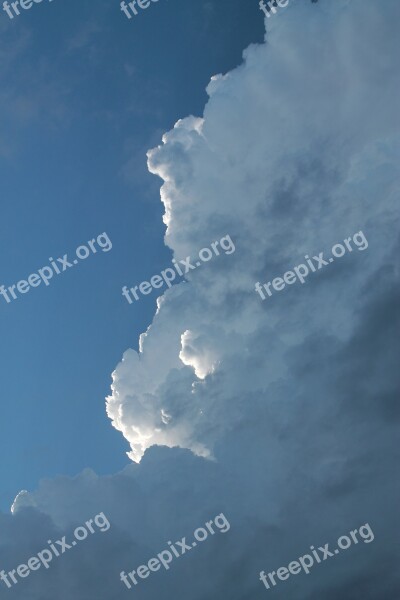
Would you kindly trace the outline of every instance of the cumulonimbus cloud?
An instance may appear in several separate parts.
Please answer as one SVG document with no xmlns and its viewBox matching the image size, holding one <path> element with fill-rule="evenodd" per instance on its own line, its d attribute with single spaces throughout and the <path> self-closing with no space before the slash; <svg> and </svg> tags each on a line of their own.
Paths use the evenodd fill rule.
<svg viewBox="0 0 400 600">
<path fill-rule="evenodd" d="M 152 444 L 187 447 L 197 452 L 211 454 L 220 435 L 242 417 L 232 390 L 262 394 L 268 404 L 268 390 L 288 374 L 287 355 L 297 352 L 311 335 L 328 336 L 345 344 L 357 328 L 359 309 L 369 283 L 394 257 L 397 236 L 388 236 L 387 227 L 397 222 L 393 183 L 397 147 L 393 129 L 397 83 L 391 68 L 396 41 L 385 33 L 388 23 L 387 14 L 374 3 L 344 2 L 322 7 L 303 2 L 271 20 L 271 26 L 265 44 L 249 47 L 241 66 L 226 75 L 214 76 L 208 88 L 210 98 L 202 119 L 191 117 L 179 121 L 173 130 L 164 135 L 162 145 L 149 152 L 149 169 L 165 180 L 160 195 L 165 206 L 166 242 L 177 258 L 195 253 L 228 230 L 237 247 L 235 254 L 187 275 L 189 283 L 177 286 L 159 301 L 157 316 L 141 339 L 140 353 L 129 350 L 113 375 L 113 391 L 107 402 L 108 416 L 131 444 L 131 457 L 137 461 Z M 368 254 L 349 257 L 300 289 L 290 289 L 262 305 L 254 290 L 254 282 L 271 279 L 301 261 L 307 253 L 315 255 L 361 229 L 372 242 Z M 251 378 L 244 369 L 254 336 L 266 329 L 265 345 L 256 351 Z M 391 177 L 379 177 L 380 185 L 372 184 L 385 165 L 392 164 Z M 376 47 L 384 37 L 389 45 L 383 52 Z M 353 34 L 358 26 L 363 33 Z"/>
<path fill-rule="evenodd" d="M 124 473 L 101 479 L 89 471 L 72 481 L 67 478 L 43 483 L 37 492 L 22 495 L 15 504 L 15 523 L 29 510 L 45 512 L 59 528 L 103 510 L 113 523 L 112 548 L 118 548 L 118 561 L 112 559 L 113 576 L 151 556 L 171 537 L 182 535 L 223 509 L 233 526 L 219 550 L 211 544 L 206 554 L 187 558 L 185 569 L 168 578 L 168 594 L 197 598 L 261 598 L 264 591 L 257 572 L 277 568 L 306 553 L 311 544 L 323 544 L 369 521 L 375 533 L 375 542 L 352 552 L 308 576 L 282 583 L 274 591 L 276 598 L 331 598 L 372 600 L 398 597 L 400 587 L 396 572 L 396 518 L 399 496 L 395 479 L 398 457 L 398 325 L 399 256 L 397 75 L 393 57 L 398 55 L 397 25 L 400 9 L 398 1 L 347 0 L 313 3 L 298 0 L 269 20 L 265 43 L 246 49 L 243 63 L 235 71 L 213 77 L 208 87 L 209 99 L 202 118 L 189 117 L 180 121 L 148 155 L 149 169 L 164 180 L 160 196 L 165 206 L 166 242 L 178 259 L 193 254 L 228 233 L 235 242 L 235 253 L 212 261 L 187 275 L 187 281 L 166 292 L 158 301 L 158 312 L 140 341 L 140 351 L 128 350 L 115 370 L 107 410 L 112 422 L 130 443 L 133 463 Z M 352 252 L 306 281 L 262 301 L 253 288 L 256 281 L 268 281 L 303 261 L 305 255 L 317 254 L 361 230 L 368 240 L 368 250 Z M 125 590 L 104 587 L 95 567 L 88 567 L 98 597 L 121 597 Z M 159 577 L 141 589 L 144 599 L 165 595 L 165 578 Z M 86 583 L 86 571 L 77 570 L 68 590 L 74 592 Z M 111 548 L 94 550 L 102 570 Z"/>
</svg>

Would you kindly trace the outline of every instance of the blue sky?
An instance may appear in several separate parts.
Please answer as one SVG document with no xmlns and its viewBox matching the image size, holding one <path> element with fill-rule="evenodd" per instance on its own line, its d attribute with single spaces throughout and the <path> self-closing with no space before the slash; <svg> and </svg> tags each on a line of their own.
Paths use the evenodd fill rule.
<svg viewBox="0 0 400 600">
<path fill-rule="evenodd" d="M 242 51 L 249 43 L 262 40 L 263 22 L 255 5 L 250 8 L 239 1 L 208 1 L 162 0 L 130 21 L 124 17 L 117 2 L 83 0 L 56 1 L 48 6 L 46 1 L 10 21 L 3 11 L 0 16 L 2 68 L 1 183 L 2 212 L 0 244 L 0 282 L 8 287 L 47 264 L 49 256 L 60 257 L 106 230 L 113 244 L 112 252 L 97 254 L 46 287 L 38 287 L 9 305 L 1 298 L 3 408 L 0 433 L 1 467 L 0 505 L 6 510 L 20 489 L 35 487 L 39 479 L 61 473 L 73 475 L 89 465 L 99 473 L 113 472 L 126 464 L 128 444 L 111 426 L 105 413 L 104 400 L 109 391 L 111 373 L 126 347 L 137 347 L 138 335 L 148 327 L 155 309 L 155 294 L 143 298 L 136 306 L 129 306 L 119 293 L 123 284 L 135 285 L 168 266 L 171 255 L 163 243 L 164 228 L 157 178 L 147 173 L 146 151 L 161 142 L 161 135 L 182 116 L 201 113 L 206 98 L 205 87 L 212 74 L 227 71 L 240 62 Z"/>
</svg>

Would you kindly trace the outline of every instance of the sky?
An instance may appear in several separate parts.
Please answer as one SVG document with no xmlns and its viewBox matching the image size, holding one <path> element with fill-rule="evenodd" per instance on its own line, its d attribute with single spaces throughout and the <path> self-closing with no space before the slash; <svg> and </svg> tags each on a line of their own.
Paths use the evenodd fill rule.
<svg viewBox="0 0 400 600">
<path fill-rule="evenodd" d="M 0 596 L 18 600 L 159 598 L 258 600 L 268 596 L 296 600 L 396 600 L 399 595 L 399 345 L 399 211 L 398 24 L 400 6 L 396 0 L 290 1 L 267 18 L 256 2 L 159 0 L 128 20 L 115 2 L 55 2 L 38 4 L 12 20 L 1 14 L 1 110 L 0 148 L 2 193 L 1 282 L 6 288 L 81 245 L 105 233 L 112 244 L 51 281 L 8 303 L 0 296 L 0 316 L 3 335 L 3 408 L 1 424 Z M 170 289 L 155 290 L 129 305 L 121 289 L 138 285 L 187 256 L 195 267 Z M 57 540 L 80 540 L 76 532 L 91 519 L 98 529 L 60 555 L 12 581 L 11 572 Z M 138 569 L 156 557 L 168 557 L 166 567 Z M 203 261 L 201 251 L 219 242 L 219 253 Z M 190 546 L 182 555 L 176 550 L 184 536 Z"/>
<path fill-rule="evenodd" d="M 20 489 L 35 488 L 41 478 L 62 474 L 74 475 L 89 466 L 101 474 L 118 471 L 128 463 L 128 444 L 109 424 L 103 400 L 109 392 L 112 372 L 127 347 L 138 348 L 138 336 L 150 325 L 156 306 L 155 294 L 143 298 L 136 306 L 130 306 L 120 293 L 123 285 L 133 286 L 169 265 L 172 252 L 163 244 L 164 226 L 157 178 L 147 173 L 146 150 L 161 141 L 162 134 L 183 115 L 200 112 L 207 98 L 205 88 L 212 74 L 227 71 L 239 63 L 244 47 L 263 39 L 263 23 L 256 5 L 247 10 L 242 2 L 192 2 L 164 0 L 132 21 L 124 17 L 117 2 L 93 1 L 71 0 L 38 5 L 11 20 L 1 11 L 1 131 L 0 135 L 2 198 L 0 283 L 8 287 L 48 264 L 48 257 L 61 257 L 105 231 L 113 243 L 112 252 L 98 254 L 47 287 L 39 287 L 9 304 L 0 296 L 0 319 L 4 345 L 2 351 L 3 408 L 0 441 L 3 457 L 13 448 L 11 459 L 1 463 L 0 507 L 8 509 Z"/>
</svg>

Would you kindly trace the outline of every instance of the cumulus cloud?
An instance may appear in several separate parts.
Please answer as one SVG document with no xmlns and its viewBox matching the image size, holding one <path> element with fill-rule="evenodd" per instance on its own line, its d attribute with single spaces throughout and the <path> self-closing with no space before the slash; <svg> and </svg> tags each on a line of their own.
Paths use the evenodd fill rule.
<svg viewBox="0 0 400 600">
<path fill-rule="evenodd" d="M 310 576 L 298 575 L 274 588 L 275 598 L 314 598 L 369 599 L 398 597 L 400 586 L 395 570 L 396 518 L 399 496 L 396 474 L 399 425 L 398 398 L 398 259 L 399 252 L 397 75 L 394 62 L 399 43 L 396 27 L 400 11 L 397 0 L 388 0 L 384 5 L 368 0 L 311 3 L 298 0 L 267 21 L 266 43 L 247 48 L 242 65 L 230 73 L 213 77 L 208 87 L 209 99 L 202 117 L 181 119 L 148 156 L 149 170 L 164 180 L 160 195 L 165 206 L 166 242 L 177 259 L 192 255 L 229 233 L 237 249 L 187 274 L 187 281 L 175 286 L 159 299 L 157 312 L 148 330 L 141 336 L 139 353 L 128 349 L 113 375 L 112 393 L 107 400 L 108 415 L 130 444 L 133 464 L 120 474 L 101 479 L 89 470 L 74 480 L 65 478 L 44 482 L 37 491 L 17 498 L 14 517 L 3 517 L 5 531 L 21 528 L 24 520 L 33 528 L 42 520 L 57 531 L 103 510 L 114 524 L 108 537 L 91 546 L 91 556 L 79 547 L 79 568 L 58 567 L 46 581 L 68 580 L 63 597 L 123 598 L 127 592 L 118 581 L 119 571 L 133 569 L 164 548 L 166 540 L 180 538 L 223 510 L 231 522 L 231 531 L 184 558 L 176 567 L 140 584 L 142 599 L 184 594 L 188 598 L 261 598 L 266 591 L 258 579 L 259 570 L 273 571 L 308 552 L 310 545 L 322 545 L 368 522 L 376 534 L 373 544 L 359 545 L 317 567 Z M 255 281 L 270 281 L 303 261 L 305 254 L 329 253 L 331 246 L 360 231 L 366 234 L 368 249 L 353 251 L 301 284 L 293 285 L 262 302 L 254 289 Z M 22 554 L 16 541 L 6 561 Z"/>
<path fill-rule="evenodd" d="M 343 342 L 349 341 L 358 322 L 356 306 L 368 281 L 376 276 L 381 266 L 390 264 L 395 249 L 397 214 L 395 202 L 397 141 L 394 132 L 397 82 L 391 67 L 397 41 L 389 32 L 388 7 L 385 12 L 374 3 L 340 2 L 332 6 L 315 7 L 304 2 L 272 20 L 266 43 L 248 48 L 243 65 L 224 76 L 214 76 L 208 88 L 210 97 L 203 119 L 189 117 L 178 122 L 173 130 L 163 136 L 163 145 L 149 152 L 149 169 L 165 180 L 160 194 L 166 210 L 166 242 L 177 258 L 193 254 L 228 229 L 238 248 L 235 254 L 188 274 L 189 285 L 182 284 L 163 296 L 153 323 L 142 337 L 140 354 L 129 351 L 114 373 L 113 393 L 108 402 L 109 416 L 132 444 L 132 458 L 140 458 L 146 448 L 157 443 L 193 448 L 200 442 L 211 450 L 220 433 L 238 418 L 230 391 L 238 385 L 246 391 L 266 389 L 287 374 L 287 352 L 300 350 L 308 336 L 325 334 Z M 350 256 L 302 289 L 291 289 L 263 305 L 254 291 L 254 282 L 270 280 L 304 259 L 304 255 L 329 250 L 333 244 L 361 230 L 371 240 L 368 253 Z M 241 368 L 252 337 L 264 327 L 269 330 L 265 345 L 255 358 L 262 364 L 257 378 L 248 378 Z M 218 379 L 227 378 L 222 398 L 210 400 Z M 208 426 L 217 405 L 225 415 L 207 435 Z M 310 311 L 304 324 L 304 310 L 312 304 L 319 309 Z M 238 365 L 233 374 L 230 363 L 233 359 Z M 172 417 L 164 424 L 162 411 Z"/>
</svg>

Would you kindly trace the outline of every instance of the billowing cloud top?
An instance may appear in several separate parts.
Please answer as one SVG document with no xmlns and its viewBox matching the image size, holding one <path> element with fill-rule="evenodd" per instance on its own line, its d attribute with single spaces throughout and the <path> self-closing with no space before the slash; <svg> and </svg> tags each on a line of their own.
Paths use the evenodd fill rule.
<svg viewBox="0 0 400 600">
<path fill-rule="evenodd" d="M 312 573 L 280 584 L 273 592 L 276 598 L 395 599 L 400 591 L 395 569 L 399 492 L 395 479 L 398 442 L 398 319 L 399 193 L 398 82 L 394 57 L 399 55 L 397 25 L 400 14 L 399 1 L 345 0 L 315 3 L 298 0 L 267 21 L 266 41 L 245 50 L 243 64 L 228 74 L 213 77 L 208 87 L 209 99 L 202 118 L 186 117 L 164 136 L 162 145 L 148 153 L 149 170 L 164 180 L 160 196 L 165 206 L 166 242 L 177 259 L 195 255 L 214 240 L 230 235 L 236 250 L 187 273 L 187 281 L 175 286 L 158 300 L 158 309 L 150 328 L 141 336 L 139 353 L 128 349 L 113 375 L 112 395 L 107 399 L 107 413 L 131 445 L 131 459 L 142 462 L 111 478 L 98 478 L 89 471 L 75 480 L 45 482 L 37 492 L 20 496 L 13 519 L 33 519 L 38 510 L 52 518 L 53 526 L 64 527 L 98 507 L 100 497 L 114 524 L 108 548 L 99 547 L 97 564 L 70 574 L 69 590 L 79 594 L 84 582 L 95 598 L 126 597 L 120 583 L 103 587 L 103 570 L 118 580 L 119 570 L 133 568 L 162 549 L 166 539 L 177 538 L 224 509 L 233 527 L 222 542 L 186 559 L 185 567 L 142 583 L 141 598 L 171 597 L 183 593 L 187 599 L 260 598 L 267 592 L 258 579 L 260 569 L 273 570 L 304 554 L 311 544 L 322 545 L 369 521 L 376 534 L 373 545 L 355 548 Z M 331 247 L 357 233 L 366 243 L 309 276 L 304 284 L 296 283 L 262 301 L 254 288 L 255 282 L 268 282 L 322 251 L 330 257 Z M 105 571 L 111 548 L 117 549 Z"/>
<path fill-rule="evenodd" d="M 178 122 L 163 138 L 163 145 L 149 152 L 149 170 L 165 179 L 160 195 L 165 206 L 166 240 L 176 259 L 197 254 L 199 249 L 229 232 L 236 246 L 236 253 L 188 274 L 189 285 L 182 283 L 159 300 L 157 316 L 141 340 L 140 353 L 129 350 L 114 373 L 113 394 L 108 400 L 108 414 L 130 443 L 134 460 L 153 444 L 175 445 L 212 453 L 215 442 L 253 407 L 244 397 L 248 393 L 262 394 L 264 406 L 272 399 L 271 388 L 290 377 L 288 356 L 302 356 L 304 345 L 311 336 L 333 336 L 329 344 L 349 342 L 360 323 L 360 310 L 371 283 L 391 261 L 396 244 L 395 163 L 398 148 L 392 125 L 396 122 L 396 94 L 398 85 L 391 67 L 397 41 L 389 32 L 390 1 L 384 11 L 375 3 L 341 2 L 316 7 L 303 2 L 274 17 L 265 44 L 248 48 L 243 65 L 224 76 L 214 76 L 208 88 L 210 98 L 202 119 L 190 117 Z M 369 252 L 350 256 L 301 288 L 292 288 L 262 304 L 253 283 L 270 280 L 302 262 L 305 254 L 319 254 L 361 229 L 370 241 Z M 210 377 L 198 378 L 199 369 Z"/>
</svg>

